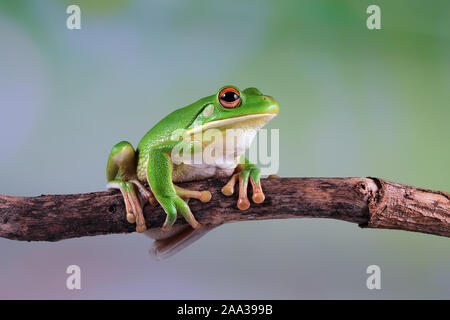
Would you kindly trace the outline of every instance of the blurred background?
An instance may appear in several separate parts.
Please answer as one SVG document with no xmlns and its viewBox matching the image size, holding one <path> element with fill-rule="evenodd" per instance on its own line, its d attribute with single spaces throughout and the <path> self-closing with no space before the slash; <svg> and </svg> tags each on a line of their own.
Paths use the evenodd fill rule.
<svg viewBox="0 0 450 320">
<path fill-rule="evenodd" d="M 281 113 L 267 127 L 280 129 L 280 177 L 320 177 L 377 176 L 391 181 L 450 192 L 450 128 L 450 1 L 335 1 L 331 0 L 285 1 L 133 1 L 129 0 L 63 1 L 0 0 L 0 194 L 30 196 L 43 194 L 82 193 L 105 189 L 105 164 L 111 147 L 120 140 L 128 140 L 136 146 L 142 136 L 159 120 L 170 112 L 213 93 L 224 84 L 234 84 L 241 88 L 255 86 L 280 102 Z M 450 298 L 450 238 L 398 231 L 359 229 L 356 225 L 334 220 L 299 219 L 295 220 L 245 222 L 222 226 L 168 260 L 156 261 L 148 253 L 151 240 L 138 234 L 97 236 L 61 241 L 56 243 L 36 242 L 29 243 L 0 239 L 0 298 L 85 298 L 206 299 L 391 298 Z M 81 266 L 82 290 L 66 290 L 66 267 L 72 264 Z M 81 6 L 81 30 L 68 30 L 66 9 L 71 3 Z M 381 290 L 368 290 L 366 268 L 373 263 L 381 267 Z M 372 3 L 381 7 L 381 30 L 368 30 L 366 9 Z"/>
</svg>

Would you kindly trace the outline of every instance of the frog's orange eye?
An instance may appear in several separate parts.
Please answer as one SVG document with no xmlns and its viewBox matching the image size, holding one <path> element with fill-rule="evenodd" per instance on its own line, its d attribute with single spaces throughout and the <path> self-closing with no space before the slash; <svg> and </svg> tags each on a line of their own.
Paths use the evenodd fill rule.
<svg viewBox="0 0 450 320">
<path fill-rule="evenodd" d="M 240 105 L 241 99 L 239 93 L 236 89 L 230 87 L 222 90 L 221 91 L 218 96 L 219 100 L 219 103 L 225 108 L 234 108 Z"/>
</svg>

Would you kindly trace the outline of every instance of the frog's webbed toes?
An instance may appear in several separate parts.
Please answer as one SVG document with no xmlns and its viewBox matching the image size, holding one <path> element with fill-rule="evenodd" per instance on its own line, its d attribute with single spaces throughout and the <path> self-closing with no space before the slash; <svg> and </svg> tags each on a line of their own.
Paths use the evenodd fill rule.
<svg viewBox="0 0 450 320">
<path fill-rule="evenodd" d="M 129 223 L 136 223 L 136 232 L 143 232 L 147 230 L 143 214 L 141 201 L 135 191 L 132 183 L 124 181 L 119 181 L 110 181 L 106 187 L 113 188 L 118 188 L 121 192 L 124 200 L 126 212 L 126 218 Z"/>
<path fill-rule="evenodd" d="M 230 179 L 227 183 L 222 189 L 222 193 L 226 196 L 231 196 L 234 192 L 235 184 L 239 179 L 239 197 L 237 203 L 237 207 L 241 210 L 246 210 L 250 207 L 250 203 L 247 196 L 247 192 L 248 174 L 246 174 L 246 177 L 243 177 L 243 173 L 242 171 L 232 175 Z"/>
<path fill-rule="evenodd" d="M 136 231 L 140 233 L 141 233 L 147 230 L 140 199 L 134 191 L 132 188 L 131 191 L 127 191 L 128 195 L 128 201 L 130 202 L 133 215 L 134 219 L 130 217 L 130 216 L 127 209 L 127 220 L 132 223 L 133 219 L 136 224 Z"/>
<path fill-rule="evenodd" d="M 203 226 L 195 218 L 186 202 L 178 195 L 174 196 L 161 198 L 160 200 L 163 207 L 167 215 L 164 223 L 161 229 L 164 231 L 170 231 L 177 218 L 177 212 L 181 213 L 189 224 L 190 224 L 192 228 L 197 229 L 201 228 Z M 184 192 L 178 187 L 174 187 L 178 192 Z M 202 193 L 197 191 L 195 192 Z"/>
<path fill-rule="evenodd" d="M 248 183 L 249 178 L 252 185 L 253 192 L 252 199 L 254 203 L 261 203 L 265 200 L 265 196 L 262 190 L 261 184 L 259 178 L 259 170 L 254 172 L 253 173 L 253 169 L 248 170 L 244 170 L 234 174 L 232 176 L 226 185 L 222 188 L 222 192 L 225 196 L 229 196 L 233 194 L 235 185 L 238 180 L 239 182 L 239 197 L 237 203 L 237 207 L 241 210 L 247 210 L 250 206 L 250 202 L 247 195 Z"/>
</svg>

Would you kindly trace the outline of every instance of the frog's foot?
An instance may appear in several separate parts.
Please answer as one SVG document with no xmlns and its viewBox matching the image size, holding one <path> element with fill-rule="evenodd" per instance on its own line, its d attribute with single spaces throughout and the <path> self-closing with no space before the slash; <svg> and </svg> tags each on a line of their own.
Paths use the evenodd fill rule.
<svg viewBox="0 0 450 320">
<path fill-rule="evenodd" d="M 179 187 L 175 185 L 174 185 L 177 195 L 186 200 L 193 198 L 200 200 L 202 202 L 209 202 L 211 199 L 211 193 L 208 191 L 199 191 L 191 190 Z"/>
<path fill-rule="evenodd" d="M 167 215 L 164 223 L 161 229 L 163 231 L 168 231 L 171 229 L 177 218 L 177 212 L 180 212 L 191 226 L 192 228 L 197 229 L 201 228 L 202 226 L 195 218 L 186 202 L 178 195 L 170 196 L 160 198 L 159 201 L 161 205 L 164 209 Z"/>
<path fill-rule="evenodd" d="M 253 191 L 252 199 L 254 203 L 261 203 L 264 201 L 265 197 L 264 193 L 263 193 L 259 177 L 259 170 L 255 167 L 250 167 L 252 168 L 247 168 L 233 175 L 228 182 L 222 189 L 222 193 L 227 196 L 231 196 L 234 192 L 234 188 L 237 181 L 239 181 L 239 196 L 237 206 L 240 210 L 247 210 L 250 206 L 250 202 L 247 195 L 248 181 L 250 179 Z"/>
<path fill-rule="evenodd" d="M 129 223 L 136 223 L 136 231 L 141 233 L 147 230 L 143 214 L 141 202 L 140 198 L 136 194 L 134 189 L 134 185 L 130 182 L 122 181 L 118 180 L 114 180 L 107 183 L 107 188 L 113 188 L 120 189 L 125 203 L 126 211 L 126 218 Z"/>
</svg>

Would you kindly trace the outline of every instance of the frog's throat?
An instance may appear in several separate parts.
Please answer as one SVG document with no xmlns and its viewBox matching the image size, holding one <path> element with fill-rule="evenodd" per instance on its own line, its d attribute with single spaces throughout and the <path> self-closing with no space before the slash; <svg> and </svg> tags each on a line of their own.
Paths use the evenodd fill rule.
<svg viewBox="0 0 450 320">
<path fill-rule="evenodd" d="M 273 118 L 277 115 L 276 114 L 270 113 L 263 113 L 259 114 L 253 114 L 241 116 L 232 117 L 224 119 L 216 120 L 212 121 L 188 130 L 187 134 L 191 135 L 211 129 L 219 129 L 223 130 L 235 128 L 241 128 L 254 129 L 258 130 L 266 124 Z"/>
</svg>

